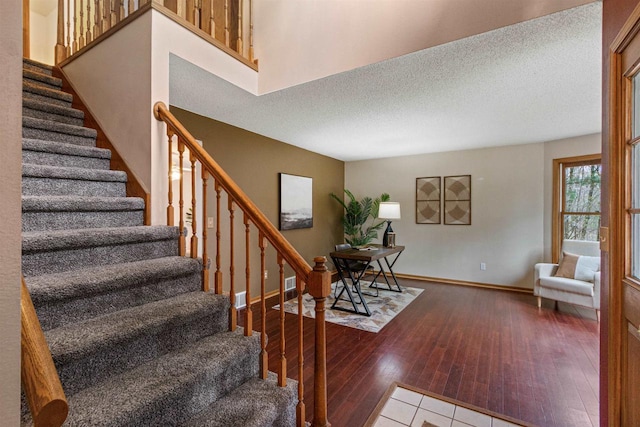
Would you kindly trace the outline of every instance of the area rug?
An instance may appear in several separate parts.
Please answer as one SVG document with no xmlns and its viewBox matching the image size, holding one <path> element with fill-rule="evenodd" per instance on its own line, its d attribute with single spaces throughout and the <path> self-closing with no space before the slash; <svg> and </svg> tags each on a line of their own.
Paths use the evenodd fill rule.
<svg viewBox="0 0 640 427">
<path fill-rule="evenodd" d="M 383 290 L 385 285 L 381 285 L 378 297 L 364 295 L 372 315 L 369 317 L 353 313 L 329 309 L 335 300 L 333 291 L 337 283 L 333 283 L 331 296 L 327 300 L 325 316 L 325 321 L 367 331 L 377 333 L 416 298 L 424 290 L 410 287 L 402 287 L 402 293 Z M 312 296 L 308 294 L 303 294 L 303 316 L 315 318 L 315 303 Z M 298 300 L 295 298 L 284 303 L 285 312 L 298 314 Z M 352 308 L 351 302 L 340 299 L 338 306 Z M 371 292 L 368 288 L 369 282 L 362 281 L 363 292 Z"/>
<path fill-rule="evenodd" d="M 448 427 L 452 425 L 499 427 L 532 427 L 532 425 L 501 414 L 490 411 L 414 387 L 395 382 L 394 381 L 385 393 L 363 427 L 375 427 L 395 425 L 406 425 L 426 427 Z"/>
</svg>

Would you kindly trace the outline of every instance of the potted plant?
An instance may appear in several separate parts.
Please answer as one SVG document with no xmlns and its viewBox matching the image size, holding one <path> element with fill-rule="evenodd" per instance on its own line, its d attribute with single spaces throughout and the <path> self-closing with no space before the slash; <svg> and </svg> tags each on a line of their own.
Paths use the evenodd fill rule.
<svg viewBox="0 0 640 427">
<path fill-rule="evenodd" d="M 364 197 L 359 201 L 349 190 L 345 189 L 344 192 L 350 200 L 346 203 L 334 193 L 330 194 L 336 201 L 342 205 L 345 211 L 342 221 L 344 227 L 345 241 L 354 247 L 366 245 L 377 237 L 377 231 L 383 227 L 385 221 L 376 222 L 379 208 L 380 202 L 389 201 L 390 197 L 388 193 L 383 193 L 380 197 L 373 199 L 370 197 Z M 370 225 L 366 226 L 370 219 L 371 219 Z"/>
</svg>

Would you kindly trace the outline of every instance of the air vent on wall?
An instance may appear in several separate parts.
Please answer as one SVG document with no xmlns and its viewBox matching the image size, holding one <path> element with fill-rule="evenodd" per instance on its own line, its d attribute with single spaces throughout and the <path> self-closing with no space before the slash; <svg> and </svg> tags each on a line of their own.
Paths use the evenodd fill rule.
<svg viewBox="0 0 640 427">
<path fill-rule="evenodd" d="M 236 298 L 235 305 L 236 309 L 244 308 L 246 305 L 246 292 L 241 292 L 236 294 Z"/>
<path fill-rule="evenodd" d="M 285 291 L 288 291 L 296 288 L 296 276 L 292 276 L 285 279 Z"/>
</svg>

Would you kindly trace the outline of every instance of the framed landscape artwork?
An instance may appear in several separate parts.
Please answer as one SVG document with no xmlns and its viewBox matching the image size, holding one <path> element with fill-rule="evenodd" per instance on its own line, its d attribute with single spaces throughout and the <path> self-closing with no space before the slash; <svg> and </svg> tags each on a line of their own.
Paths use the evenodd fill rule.
<svg viewBox="0 0 640 427">
<path fill-rule="evenodd" d="M 422 177 L 416 179 L 416 224 L 441 224 L 441 177 Z"/>
<path fill-rule="evenodd" d="M 460 176 L 448 176 L 444 177 L 444 225 L 471 225 L 471 175 L 462 175 Z"/>
<path fill-rule="evenodd" d="M 309 228 L 313 228 L 312 199 L 312 178 L 288 174 L 280 173 L 280 203 L 279 230 L 287 230 Z"/>
</svg>

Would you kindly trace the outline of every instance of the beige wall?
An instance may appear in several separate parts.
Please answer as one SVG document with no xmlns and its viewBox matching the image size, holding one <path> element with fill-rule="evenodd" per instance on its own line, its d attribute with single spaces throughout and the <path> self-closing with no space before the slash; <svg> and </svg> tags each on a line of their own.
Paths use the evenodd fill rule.
<svg viewBox="0 0 640 427">
<path fill-rule="evenodd" d="M 20 401 L 20 282 L 21 266 L 20 262 L 21 250 L 21 136 L 22 28 L 21 1 L 1 1 L 0 6 L 0 80 L 3 96 L 3 117 L 0 121 L 0 135 L 2 135 L 2 154 L 3 164 L 0 170 L 0 197 L 3 202 L 0 206 L 0 217 L 4 223 L 0 230 L 0 266 L 2 273 L 2 280 L 0 284 L 0 418 L 2 425 L 11 427 L 19 425 Z"/>
<path fill-rule="evenodd" d="M 328 256 L 336 243 L 342 241 L 341 208 L 328 196 L 332 192 L 341 193 L 344 180 L 344 162 L 320 155 L 210 119 L 173 107 L 171 111 L 197 139 L 202 140 L 205 148 L 256 204 L 273 224 L 278 225 L 279 203 L 279 172 L 313 177 L 313 211 L 314 223 L 312 228 L 283 231 L 283 235 L 287 238 L 311 266 L 314 256 Z M 241 285 L 239 290 L 244 290 L 244 229 L 241 212 L 235 213 L 236 253 L 236 283 Z M 268 264 L 269 278 L 267 284 L 269 291 L 277 286 L 278 271 L 273 251 L 269 250 Z M 259 289 L 258 264 L 258 253 L 256 249 L 252 253 L 252 271 L 255 277 L 252 281 L 252 293 L 255 297 Z M 214 229 L 209 229 L 209 253 L 215 264 Z M 209 216 L 214 216 L 215 194 L 209 185 Z M 221 218 L 226 232 L 228 221 L 227 204 L 223 201 Z M 252 247 L 258 248 L 255 228 L 252 232 Z M 223 263 L 228 261 L 228 249 L 222 248 Z M 227 275 L 228 263 L 222 270 Z M 288 269 L 285 276 L 292 275 Z"/>
<path fill-rule="evenodd" d="M 30 13 L 30 58 L 37 61 L 48 64 L 53 64 L 54 60 L 54 49 L 56 41 L 57 29 L 57 7 L 52 10 L 46 16 L 32 10 Z"/>
<path fill-rule="evenodd" d="M 260 59 L 260 94 L 267 93 L 431 47 L 584 4 L 593 0 L 550 0 L 528 2 L 508 0 L 477 1 L 423 0 L 384 1 L 338 0 L 309 1 L 273 0 L 254 1 L 256 57 Z M 490 7 L 495 13 L 485 13 Z"/>
<path fill-rule="evenodd" d="M 366 195 L 373 196 L 387 191 L 393 200 L 401 203 L 402 219 L 393 223 L 398 243 L 407 247 L 395 268 L 397 272 L 414 275 L 528 288 L 532 288 L 533 264 L 542 261 L 548 244 L 546 234 L 551 233 L 547 223 L 551 214 L 549 205 L 551 188 L 546 176 L 552 172 L 547 165 L 556 156 L 575 155 L 598 152 L 599 134 L 584 137 L 543 143 L 430 154 L 345 163 L 345 185 L 359 197 Z M 472 226 L 429 225 L 415 224 L 415 181 L 416 177 L 459 175 L 472 174 Z M 482 262 L 486 263 L 486 271 L 479 270 Z"/>
<path fill-rule="evenodd" d="M 151 107 L 151 83 L 149 77 L 151 73 L 151 14 L 147 13 L 111 36 L 67 65 L 63 69 L 74 87 L 115 147 L 147 190 L 151 188 L 152 173 L 151 166 L 151 130 L 153 114 Z"/>
</svg>

